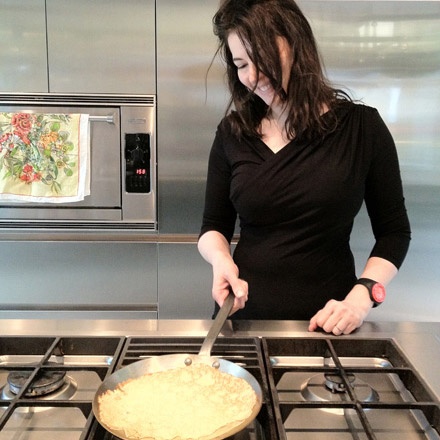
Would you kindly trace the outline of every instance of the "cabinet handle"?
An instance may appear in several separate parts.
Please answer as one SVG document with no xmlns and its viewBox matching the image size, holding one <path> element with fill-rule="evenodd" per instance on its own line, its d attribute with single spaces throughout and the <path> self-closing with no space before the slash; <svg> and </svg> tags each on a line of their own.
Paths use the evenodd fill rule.
<svg viewBox="0 0 440 440">
<path fill-rule="evenodd" d="M 110 124 L 114 124 L 114 114 L 108 114 L 110 115 L 102 116 L 89 116 L 89 121 L 92 122 L 106 122 Z"/>
</svg>

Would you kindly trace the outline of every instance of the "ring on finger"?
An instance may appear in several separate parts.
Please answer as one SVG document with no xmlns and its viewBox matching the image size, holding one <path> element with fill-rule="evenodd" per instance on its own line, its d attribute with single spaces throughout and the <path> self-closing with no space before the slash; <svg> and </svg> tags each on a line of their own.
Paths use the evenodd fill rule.
<svg viewBox="0 0 440 440">
<path fill-rule="evenodd" d="M 340 333 L 344 333 L 343 332 L 338 326 L 333 327 L 338 330 L 337 331 Z"/>
</svg>

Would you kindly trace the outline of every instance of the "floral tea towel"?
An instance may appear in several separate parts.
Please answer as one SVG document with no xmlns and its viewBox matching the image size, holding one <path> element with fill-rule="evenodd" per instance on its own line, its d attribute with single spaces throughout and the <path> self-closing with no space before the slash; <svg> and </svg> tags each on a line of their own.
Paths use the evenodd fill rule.
<svg viewBox="0 0 440 440">
<path fill-rule="evenodd" d="M 85 196 L 90 195 L 90 169 L 89 114 L 60 114 L 10 113 L 0 112 L 0 201 L 5 200 L 17 202 L 58 203 L 74 202 L 83 200 Z"/>
</svg>

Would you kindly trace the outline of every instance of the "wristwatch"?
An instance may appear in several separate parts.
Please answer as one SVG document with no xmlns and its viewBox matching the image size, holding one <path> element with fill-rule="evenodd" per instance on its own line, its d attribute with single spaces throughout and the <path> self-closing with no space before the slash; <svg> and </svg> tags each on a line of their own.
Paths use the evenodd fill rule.
<svg viewBox="0 0 440 440">
<path fill-rule="evenodd" d="M 386 292 L 385 288 L 382 284 L 371 279 L 365 278 L 359 278 L 354 285 L 360 284 L 366 287 L 369 293 L 370 298 L 373 303 L 373 307 L 377 307 L 379 305 L 384 301 L 386 296 Z"/>
</svg>

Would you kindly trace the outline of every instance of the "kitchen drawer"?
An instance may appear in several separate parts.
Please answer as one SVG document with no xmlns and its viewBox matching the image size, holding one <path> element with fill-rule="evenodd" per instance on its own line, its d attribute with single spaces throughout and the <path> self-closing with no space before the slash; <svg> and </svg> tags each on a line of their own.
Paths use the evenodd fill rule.
<svg viewBox="0 0 440 440">
<path fill-rule="evenodd" d="M 203 260 L 198 251 L 195 237 L 192 243 L 177 242 L 180 236 L 176 235 L 176 241 L 172 243 L 159 243 L 158 252 L 158 281 L 159 319 L 211 319 L 214 308 L 214 302 L 211 296 L 212 282 L 212 270 L 209 264 Z"/>
<path fill-rule="evenodd" d="M 0 262 L 2 285 L 0 296 L 0 307 L 4 310 L 59 310 L 74 311 L 101 310 L 105 312 L 124 312 L 143 313 L 157 310 L 157 243 L 119 243 L 57 242 L 0 242 Z"/>
</svg>

